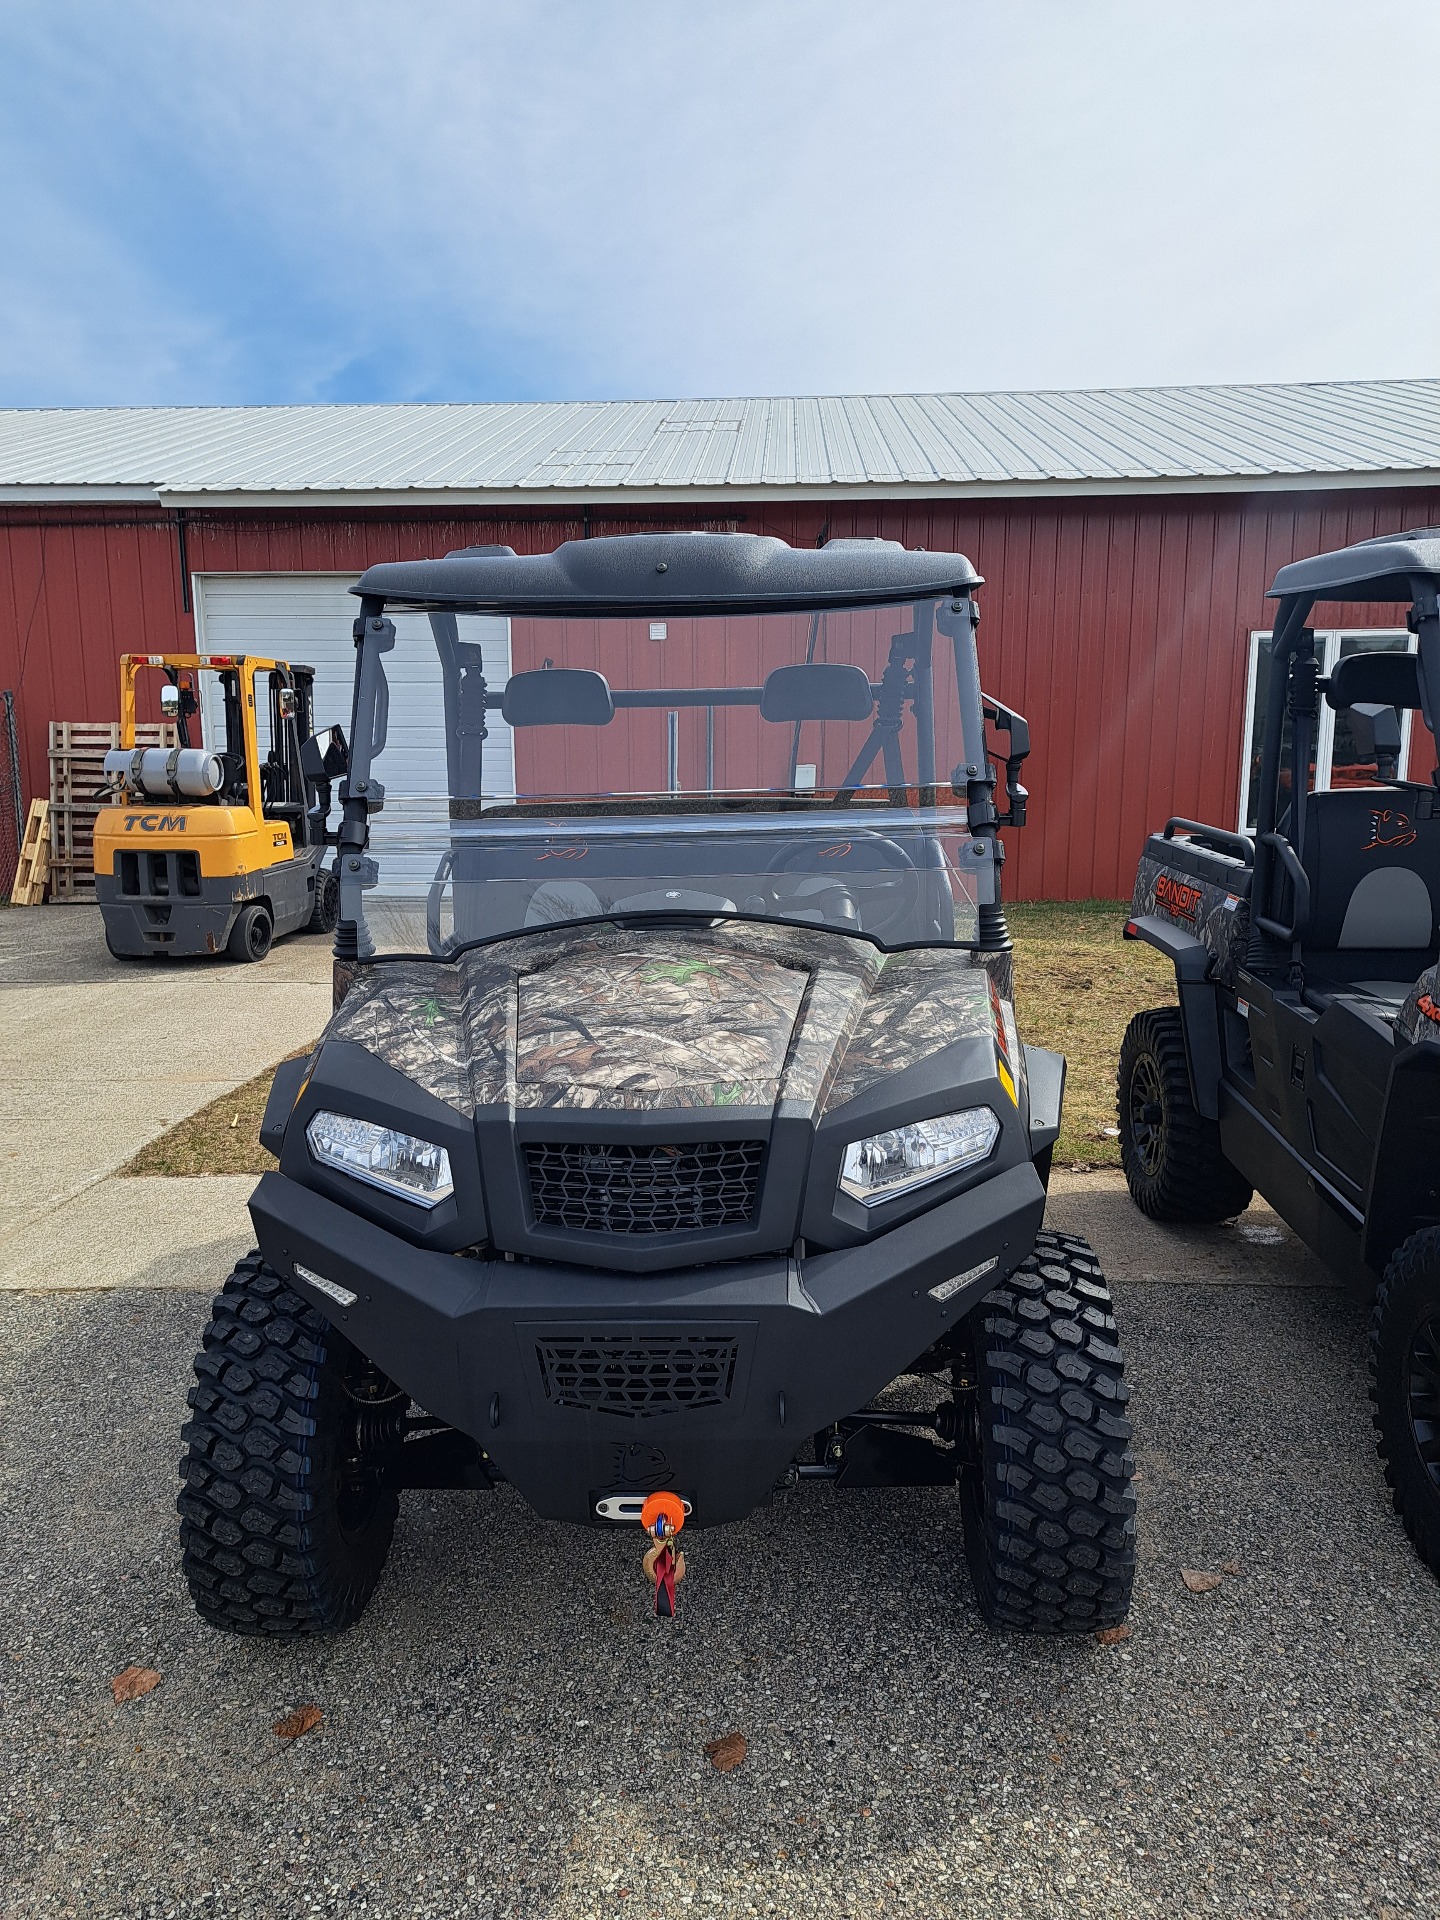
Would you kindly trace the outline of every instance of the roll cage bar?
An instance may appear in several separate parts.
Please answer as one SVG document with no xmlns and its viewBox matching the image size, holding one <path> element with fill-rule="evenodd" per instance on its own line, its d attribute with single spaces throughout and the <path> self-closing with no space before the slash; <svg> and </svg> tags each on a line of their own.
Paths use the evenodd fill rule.
<svg viewBox="0 0 1440 1920">
<path fill-rule="evenodd" d="M 1434 737 L 1440 699 L 1440 535 L 1382 538 L 1294 564 L 1279 571 L 1270 595 L 1280 601 L 1271 644 L 1271 670 L 1259 780 L 1253 890 L 1254 910 L 1248 962 L 1257 971 L 1280 964 L 1287 947 L 1292 978 L 1302 980 L 1301 950 L 1309 888 L 1305 871 L 1306 795 L 1323 690 L 1309 617 L 1315 604 L 1325 599 L 1410 603 L 1406 623 L 1418 640 L 1416 665 L 1421 716 Z M 1285 762 L 1284 731 L 1286 718 L 1291 721 L 1289 815 L 1282 832 L 1280 822 L 1280 785 Z M 1294 897 L 1290 921 L 1280 919 L 1281 881 L 1288 881 Z M 1439 767 L 1431 780 L 1440 788 Z"/>
</svg>

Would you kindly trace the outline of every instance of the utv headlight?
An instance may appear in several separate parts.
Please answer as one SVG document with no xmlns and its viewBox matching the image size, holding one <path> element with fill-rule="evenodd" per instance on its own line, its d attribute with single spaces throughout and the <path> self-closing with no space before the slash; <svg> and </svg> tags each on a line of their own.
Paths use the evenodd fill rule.
<svg viewBox="0 0 1440 1920">
<path fill-rule="evenodd" d="M 909 1124 L 887 1132 L 850 1143 L 845 1152 L 839 1185 L 842 1191 L 869 1207 L 987 1158 L 1000 1134 L 1000 1122 L 992 1109 L 983 1106 Z"/>
<path fill-rule="evenodd" d="M 454 1193 L 451 1167 L 447 1150 L 419 1137 L 331 1111 L 318 1111 L 311 1117 L 305 1133 L 314 1160 L 420 1206 L 432 1208 Z"/>
</svg>

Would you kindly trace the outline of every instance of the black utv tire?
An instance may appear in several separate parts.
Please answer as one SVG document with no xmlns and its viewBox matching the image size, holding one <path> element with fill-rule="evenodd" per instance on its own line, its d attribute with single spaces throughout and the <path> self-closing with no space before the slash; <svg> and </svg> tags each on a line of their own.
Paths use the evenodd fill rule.
<svg viewBox="0 0 1440 1920">
<path fill-rule="evenodd" d="M 1396 1510 L 1423 1562 L 1440 1578 L 1440 1228 L 1420 1230 L 1405 1241 L 1390 1261 L 1374 1301 L 1370 1339 L 1371 1392 L 1378 1449 Z"/>
<path fill-rule="evenodd" d="M 1141 1211 L 1156 1221 L 1172 1223 L 1212 1223 L 1234 1217 L 1249 1205 L 1254 1189 L 1223 1157 L 1218 1124 L 1198 1113 L 1192 1098 L 1180 1009 L 1167 1006 L 1139 1013 L 1128 1025 L 1120 1051 L 1117 1085 L 1121 1159 L 1131 1196 Z"/>
<path fill-rule="evenodd" d="M 262 903 L 252 903 L 242 909 L 231 930 L 227 943 L 227 951 L 233 960 L 244 962 L 259 962 L 269 954 L 273 937 L 273 922 L 267 908 Z"/>
<path fill-rule="evenodd" d="M 969 1324 L 975 1369 L 978 1469 L 961 1478 L 967 1553 L 981 1615 L 989 1627 L 1051 1635 L 1081 1635 L 1123 1623 L 1129 1608 L 1135 1565 L 1135 1498 L 1130 1484 L 1134 1470 L 1123 1358 L 1116 1340 L 1111 1298 L 1097 1258 L 1083 1239 L 1043 1230 L 1023 1264 L 974 1311 Z"/>
<path fill-rule="evenodd" d="M 307 930 L 315 933 L 334 934 L 339 918 L 339 884 L 336 875 L 327 871 L 321 871 L 316 874 L 314 898 Z"/>
<path fill-rule="evenodd" d="M 393 1473 L 408 1399 L 254 1253 L 241 1260 L 214 1302 L 189 1393 L 179 1500 L 184 1573 L 196 1608 L 212 1626 L 244 1636 L 297 1637 L 346 1629 L 360 1616 L 382 1576 L 399 1508 Z"/>
</svg>

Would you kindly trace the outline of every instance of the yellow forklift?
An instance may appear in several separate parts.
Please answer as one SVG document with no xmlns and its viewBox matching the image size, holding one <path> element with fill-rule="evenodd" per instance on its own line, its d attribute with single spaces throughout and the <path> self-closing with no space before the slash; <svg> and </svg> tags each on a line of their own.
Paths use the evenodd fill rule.
<svg viewBox="0 0 1440 1920">
<path fill-rule="evenodd" d="M 247 655 L 135 654 L 121 657 L 121 745 L 106 755 L 104 800 L 94 828 L 94 878 L 109 950 L 116 959 L 221 954 L 246 963 L 264 959 L 274 938 L 302 929 L 331 933 L 338 917 L 338 879 L 323 862 L 334 840 L 327 827 L 332 781 L 345 773 L 349 755 L 340 727 L 313 733 L 313 668 Z M 176 726 L 176 747 L 135 747 L 136 679 L 148 668 L 161 672 L 160 712 Z M 202 674 L 217 676 L 219 700 L 210 702 L 212 746 L 196 740 Z"/>
</svg>

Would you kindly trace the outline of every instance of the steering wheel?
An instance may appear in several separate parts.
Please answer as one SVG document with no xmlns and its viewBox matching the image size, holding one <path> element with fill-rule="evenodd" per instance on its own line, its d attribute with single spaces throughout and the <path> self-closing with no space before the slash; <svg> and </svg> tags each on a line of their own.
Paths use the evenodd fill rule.
<svg viewBox="0 0 1440 1920">
<path fill-rule="evenodd" d="M 913 901 L 906 875 L 918 872 L 917 863 L 899 842 L 883 834 L 864 831 L 839 837 L 831 844 L 847 853 L 859 849 L 888 857 L 884 863 L 862 869 L 868 889 L 880 893 L 902 892 L 899 904 L 878 916 L 856 916 L 864 932 L 882 939 L 912 911 Z M 819 856 L 807 845 L 794 845 L 784 848 L 767 863 L 765 872 L 776 876 L 789 872 L 803 860 L 816 861 Z M 837 866 L 832 883 L 844 890 L 854 903 L 848 882 L 855 875 L 855 868 Z M 812 865 L 808 870 L 813 877 L 824 878 Z"/>
</svg>

